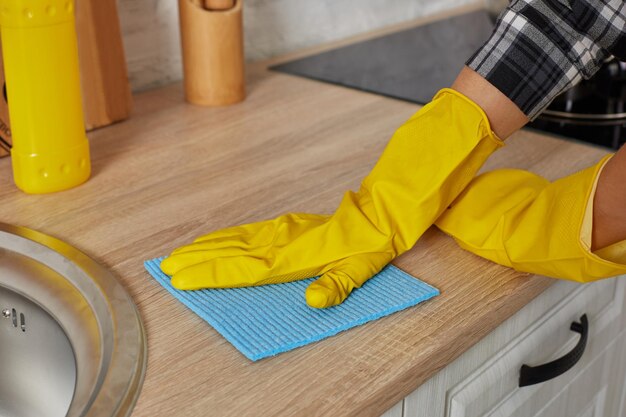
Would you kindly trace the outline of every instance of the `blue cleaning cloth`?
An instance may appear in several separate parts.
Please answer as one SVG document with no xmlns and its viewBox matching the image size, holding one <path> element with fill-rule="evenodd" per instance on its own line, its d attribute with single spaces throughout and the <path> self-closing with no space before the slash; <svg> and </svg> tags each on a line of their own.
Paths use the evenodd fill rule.
<svg viewBox="0 0 626 417">
<path fill-rule="evenodd" d="M 340 332 L 418 304 L 439 294 L 437 289 L 390 265 L 353 292 L 342 304 L 328 309 L 315 309 L 308 306 L 304 298 L 306 288 L 315 278 L 280 284 L 241 288 L 180 291 L 171 286 L 170 277 L 163 273 L 159 267 L 162 257 L 144 262 L 146 269 L 167 291 L 211 325 L 242 353 L 252 361 L 275 355 L 331 336 Z"/>
</svg>

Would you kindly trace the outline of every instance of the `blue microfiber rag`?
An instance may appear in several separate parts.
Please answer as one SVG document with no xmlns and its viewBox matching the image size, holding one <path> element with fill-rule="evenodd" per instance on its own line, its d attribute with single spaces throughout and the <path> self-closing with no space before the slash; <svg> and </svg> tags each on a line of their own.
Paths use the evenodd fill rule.
<svg viewBox="0 0 626 417">
<path fill-rule="evenodd" d="M 210 324 L 244 355 L 253 361 L 278 354 L 331 336 L 340 332 L 418 304 L 439 294 L 437 289 L 390 265 L 353 292 L 342 304 L 328 309 L 315 309 L 308 306 L 304 298 L 306 288 L 315 278 L 280 284 L 241 288 L 180 291 L 171 286 L 170 277 L 163 273 L 159 267 L 162 257 L 144 262 L 147 271 L 176 298 Z"/>
</svg>

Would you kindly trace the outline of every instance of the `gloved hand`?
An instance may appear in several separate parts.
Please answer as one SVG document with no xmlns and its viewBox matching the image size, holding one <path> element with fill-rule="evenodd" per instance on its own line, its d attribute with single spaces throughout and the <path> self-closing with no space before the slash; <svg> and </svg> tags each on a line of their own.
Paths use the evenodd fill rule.
<svg viewBox="0 0 626 417">
<path fill-rule="evenodd" d="M 454 238 L 461 247 L 482 257 L 520 271 L 582 282 L 592 281 L 626 273 L 626 266 L 600 257 L 591 251 L 592 211 L 588 209 L 588 204 L 593 204 L 594 189 L 599 172 L 608 157 L 594 166 L 551 183 L 544 178 L 523 170 L 504 169 L 488 172 L 476 177 L 444 213 L 436 221 L 436 226 Z"/>
<path fill-rule="evenodd" d="M 162 270 L 172 277 L 172 285 L 179 289 L 217 288 L 249 286 L 286 282 L 321 275 L 306 291 L 306 301 L 311 307 L 322 308 L 340 304 L 355 287 L 359 287 L 397 256 L 409 249 L 474 176 L 487 157 L 503 143 L 491 132 L 487 118 L 481 109 L 467 98 L 452 90 L 444 89 L 397 130 L 371 173 L 364 179 L 358 192 L 347 192 L 335 213 L 329 216 L 305 214 L 287 214 L 272 220 L 230 228 L 200 237 L 193 243 L 177 249 L 161 263 Z"/>
</svg>

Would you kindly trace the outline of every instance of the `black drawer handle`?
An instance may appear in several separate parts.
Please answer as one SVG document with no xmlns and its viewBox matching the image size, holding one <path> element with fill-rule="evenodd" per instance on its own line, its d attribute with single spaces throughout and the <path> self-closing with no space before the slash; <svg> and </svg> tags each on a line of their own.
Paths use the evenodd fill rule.
<svg viewBox="0 0 626 417">
<path fill-rule="evenodd" d="M 580 323 L 576 322 L 572 322 L 570 329 L 575 332 L 580 333 L 580 339 L 578 343 L 572 350 L 562 357 L 545 364 L 533 367 L 523 364 L 520 370 L 519 387 L 532 385 L 552 379 L 564 373 L 575 365 L 580 359 L 585 351 L 588 333 L 588 320 L 585 313 L 580 319 Z"/>
</svg>

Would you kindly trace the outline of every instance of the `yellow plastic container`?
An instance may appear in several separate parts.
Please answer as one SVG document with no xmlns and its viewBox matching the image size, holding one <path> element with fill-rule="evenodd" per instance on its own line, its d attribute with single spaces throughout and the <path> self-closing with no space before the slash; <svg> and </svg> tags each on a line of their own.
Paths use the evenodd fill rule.
<svg viewBox="0 0 626 417">
<path fill-rule="evenodd" d="M 15 184 L 26 193 L 46 193 L 68 189 L 86 181 L 90 174 L 89 146 L 85 132 L 83 113 L 73 0 L 0 0 L 0 25 L 13 144 L 11 152 Z"/>
</svg>

